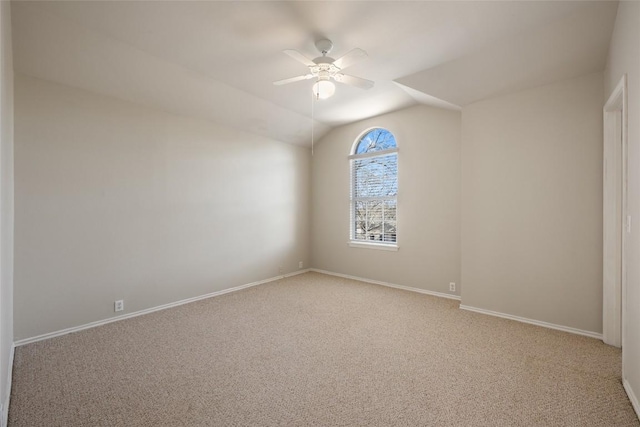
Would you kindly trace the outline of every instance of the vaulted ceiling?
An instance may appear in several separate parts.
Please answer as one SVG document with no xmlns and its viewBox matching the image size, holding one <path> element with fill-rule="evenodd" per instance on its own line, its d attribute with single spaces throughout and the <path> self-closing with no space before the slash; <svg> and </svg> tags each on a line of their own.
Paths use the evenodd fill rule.
<svg viewBox="0 0 640 427">
<path fill-rule="evenodd" d="M 318 137 L 333 127 L 421 103 L 456 109 L 478 100 L 604 69 L 607 51 L 617 8 L 617 1 L 478 1 L 464 2 L 426 1 L 292 2 L 78 1 L 12 2 L 14 65 L 17 72 L 178 113 L 202 118 L 289 143 L 309 145 L 312 110 Z M 305 67 L 281 52 L 285 49 L 296 49 L 312 59 L 319 55 L 313 43 L 320 38 L 329 38 L 335 43 L 331 56 L 335 58 L 356 47 L 366 50 L 368 58 L 347 69 L 348 73 L 375 81 L 375 88 L 364 90 L 339 84 L 333 97 L 312 104 L 311 79 L 277 87 L 271 82 L 306 73 Z"/>
</svg>

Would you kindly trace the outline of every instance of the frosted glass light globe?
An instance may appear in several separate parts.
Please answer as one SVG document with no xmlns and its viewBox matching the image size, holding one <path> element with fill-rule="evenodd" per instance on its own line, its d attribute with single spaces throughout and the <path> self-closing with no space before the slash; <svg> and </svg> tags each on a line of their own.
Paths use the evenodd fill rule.
<svg viewBox="0 0 640 427">
<path fill-rule="evenodd" d="M 312 90 L 314 95 L 317 99 L 326 99 L 332 96 L 335 92 L 335 84 L 328 80 L 320 80 L 313 84 Z"/>
</svg>

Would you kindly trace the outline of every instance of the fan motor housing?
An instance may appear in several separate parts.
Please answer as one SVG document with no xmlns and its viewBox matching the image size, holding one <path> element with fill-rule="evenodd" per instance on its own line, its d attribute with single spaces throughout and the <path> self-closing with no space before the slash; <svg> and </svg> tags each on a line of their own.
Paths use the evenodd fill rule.
<svg viewBox="0 0 640 427">
<path fill-rule="evenodd" d="M 315 45 L 318 50 L 324 55 L 328 54 L 332 49 L 333 48 L 333 44 L 330 40 L 326 39 L 319 39 L 321 40 L 316 41 Z"/>
<path fill-rule="evenodd" d="M 321 56 L 314 59 L 312 61 L 319 65 L 322 64 L 331 64 L 336 60 L 332 58 L 327 56 Z"/>
</svg>

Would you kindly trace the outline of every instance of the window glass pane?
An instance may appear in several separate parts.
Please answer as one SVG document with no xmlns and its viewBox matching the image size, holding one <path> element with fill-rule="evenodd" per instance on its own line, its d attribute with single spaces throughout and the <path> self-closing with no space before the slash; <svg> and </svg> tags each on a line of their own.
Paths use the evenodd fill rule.
<svg viewBox="0 0 640 427">
<path fill-rule="evenodd" d="M 373 157 L 353 160 L 354 186 L 354 197 L 358 198 L 365 197 L 388 197 L 397 195 L 397 154 L 396 153 L 385 156 Z"/>
<path fill-rule="evenodd" d="M 396 147 L 396 142 L 392 133 L 384 129 L 374 129 L 363 136 L 356 148 L 355 154 L 360 154 L 384 150 L 394 148 Z"/>
<path fill-rule="evenodd" d="M 355 220 L 354 229 L 354 234 L 353 238 L 357 240 L 366 240 L 366 225 L 367 217 L 366 204 L 365 202 L 357 201 L 354 205 L 354 222 Z"/>
<path fill-rule="evenodd" d="M 397 202 L 393 200 L 377 201 L 357 201 L 354 205 L 354 239 L 382 242 L 396 242 L 396 208 Z"/>
<path fill-rule="evenodd" d="M 354 230 L 355 230 L 354 239 L 358 240 L 381 241 L 382 237 L 383 212 L 384 206 L 382 201 L 358 201 L 354 204 L 355 208 L 354 215 L 355 219 Z"/>
<path fill-rule="evenodd" d="M 383 202 L 384 206 L 384 218 L 382 230 L 382 240 L 388 242 L 396 242 L 396 214 L 397 200 L 386 200 Z"/>
</svg>

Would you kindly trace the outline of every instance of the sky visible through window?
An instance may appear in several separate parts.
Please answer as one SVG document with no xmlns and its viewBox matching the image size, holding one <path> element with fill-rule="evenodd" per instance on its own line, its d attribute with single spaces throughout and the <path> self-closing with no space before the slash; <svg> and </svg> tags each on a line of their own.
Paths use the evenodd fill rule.
<svg viewBox="0 0 640 427">
<path fill-rule="evenodd" d="M 363 136 L 360 141 L 354 154 L 362 154 L 372 152 L 385 150 L 393 148 L 396 148 L 396 143 L 394 135 L 385 129 L 374 129 Z"/>
</svg>

